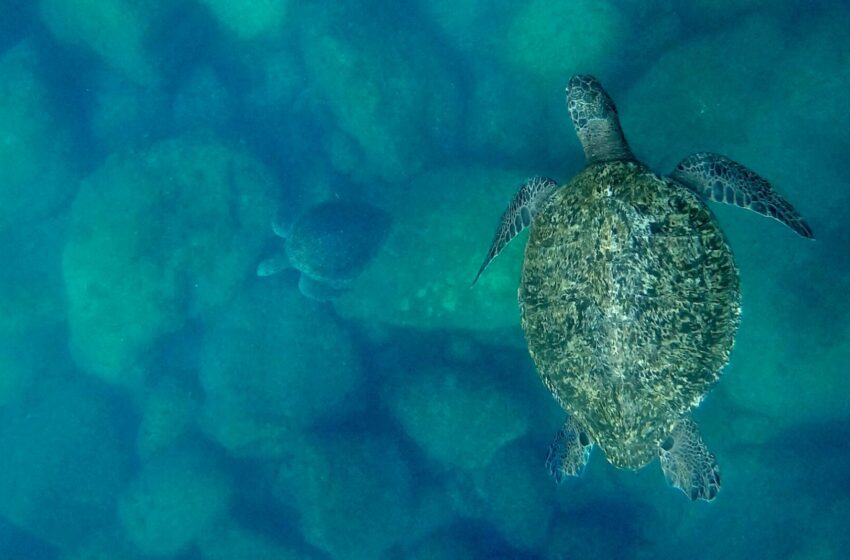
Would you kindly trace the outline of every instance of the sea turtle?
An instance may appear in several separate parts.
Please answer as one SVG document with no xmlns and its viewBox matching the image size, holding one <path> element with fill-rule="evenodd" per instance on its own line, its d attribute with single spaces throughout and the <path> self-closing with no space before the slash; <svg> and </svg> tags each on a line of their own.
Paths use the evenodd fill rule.
<svg viewBox="0 0 850 560">
<path fill-rule="evenodd" d="M 365 268 L 381 247 L 389 232 L 391 221 L 389 214 L 374 206 L 360 202 L 335 200 L 317 204 L 299 216 L 290 226 L 279 212 L 272 226 L 273 232 L 286 240 L 285 246 L 269 257 L 260 262 L 257 268 L 257 275 L 263 277 L 272 275 L 288 268 L 294 268 L 300 271 L 299 288 L 304 295 L 313 299 L 324 301 L 338 297 Z"/>
<path fill-rule="evenodd" d="M 522 325 L 532 358 L 542 380 L 569 416 L 550 447 L 546 465 L 556 482 L 582 473 L 594 445 L 601 448 L 612 465 L 637 470 L 658 456 L 667 481 L 693 499 L 714 500 L 720 486 L 720 472 L 714 456 L 705 446 L 689 414 L 719 377 L 731 351 L 740 313 L 739 274 L 730 248 L 705 200 L 737 205 L 781 221 L 803 237 L 812 238 L 812 231 L 798 213 L 761 176 L 724 156 L 703 152 L 685 157 L 668 176 L 658 176 L 635 158 L 622 133 L 615 105 L 598 80 L 588 75 L 575 75 L 567 86 L 567 107 L 587 159 L 586 168 L 561 188 L 549 178 L 535 177 L 524 183 L 503 215 L 491 247 L 474 281 L 518 232 L 531 227 L 518 294 Z"/>
</svg>

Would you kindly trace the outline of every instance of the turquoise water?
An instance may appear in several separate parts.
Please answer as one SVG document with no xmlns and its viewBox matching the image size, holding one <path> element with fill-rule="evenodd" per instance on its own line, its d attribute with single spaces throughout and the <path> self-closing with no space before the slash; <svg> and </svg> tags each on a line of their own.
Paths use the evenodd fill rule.
<svg viewBox="0 0 850 560">
<path fill-rule="evenodd" d="M 847 233 L 850 57 L 850 10 L 840 1 L 773 2 L 742 0 L 680 2 L 600 0 L 505 2 L 477 0 L 331 3 L 284 0 L 0 0 L 0 341 L 0 559 L 287 559 L 846 558 L 850 550 L 850 381 L 850 237 Z M 523 180 L 538 173 L 566 182 L 585 162 L 564 104 L 564 86 L 575 72 L 597 75 L 615 101 L 634 154 L 662 175 L 696 150 L 723 153 L 766 176 L 812 225 L 816 241 L 803 240 L 783 225 L 739 208 L 709 204 L 735 253 L 742 281 L 743 313 L 730 363 L 693 416 L 722 471 L 722 489 L 714 502 L 694 501 L 667 485 L 657 460 L 637 472 L 615 469 L 596 448 L 584 475 L 555 485 L 543 463 L 564 415 L 536 374 L 520 328 L 516 296 L 526 234 L 514 241 L 470 288 L 502 212 Z M 257 264 L 285 250 L 297 268 L 259 278 Z"/>
</svg>

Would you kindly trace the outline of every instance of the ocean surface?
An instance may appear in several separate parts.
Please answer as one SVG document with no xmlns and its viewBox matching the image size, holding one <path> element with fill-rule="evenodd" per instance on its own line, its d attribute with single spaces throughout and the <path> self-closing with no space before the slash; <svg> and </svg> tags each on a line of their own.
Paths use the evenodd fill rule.
<svg viewBox="0 0 850 560">
<path fill-rule="evenodd" d="M 670 0 L 428 0 L 325 2 L 314 0 L 0 0 L 0 560 L 43 560 L 675 559 L 850 558 L 850 268 L 850 7 L 845 1 Z M 584 474 L 556 484 L 545 468 L 547 451 L 565 415 L 538 377 L 521 330 L 517 294 L 527 232 L 520 234 L 470 288 L 504 209 L 525 178 L 541 174 L 565 183 L 586 164 L 565 105 L 565 87 L 572 74 L 594 74 L 617 103 L 622 126 L 636 156 L 662 176 L 690 153 L 722 153 L 765 176 L 811 225 L 816 240 L 804 239 L 777 221 L 734 206 L 708 202 L 733 251 L 741 276 L 742 316 L 729 364 L 692 416 L 723 474 L 717 499 L 693 501 L 666 482 L 657 459 L 638 471 L 617 469 L 595 448 Z"/>
</svg>

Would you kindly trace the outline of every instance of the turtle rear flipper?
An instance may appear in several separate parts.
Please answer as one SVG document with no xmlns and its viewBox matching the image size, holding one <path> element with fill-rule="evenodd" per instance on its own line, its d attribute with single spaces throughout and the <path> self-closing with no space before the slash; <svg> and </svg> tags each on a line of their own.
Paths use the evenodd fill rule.
<svg viewBox="0 0 850 560">
<path fill-rule="evenodd" d="M 813 238 L 812 230 L 790 203 L 775 191 L 768 181 L 750 169 L 724 156 L 706 152 L 689 155 L 677 165 L 670 177 L 707 199 L 739 206 L 780 221 L 804 238 Z"/>
<path fill-rule="evenodd" d="M 693 501 L 699 499 L 710 501 L 715 498 L 720 488 L 720 472 L 715 457 L 706 447 L 700 436 L 696 423 L 691 418 L 682 418 L 659 448 L 661 466 L 667 481 L 670 485 L 680 489 Z"/>
<path fill-rule="evenodd" d="M 299 279 L 299 291 L 306 297 L 318 301 L 330 301 L 339 297 L 345 292 L 348 284 L 340 282 L 332 283 L 322 281 L 312 278 L 306 274 L 302 273 Z"/>
<path fill-rule="evenodd" d="M 558 431 L 553 442 L 550 446 L 546 461 L 547 470 L 559 485 L 568 476 L 581 476 L 588 461 L 593 446 L 588 435 L 571 416 L 568 416 L 562 429 Z"/>
<path fill-rule="evenodd" d="M 543 177 L 533 177 L 525 182 L 513 198 L 507 210 L 503 214 L 487 255 L 472 283 L 474 285 L 487 267 L 506 246 L 515 237 L 522 231 L 530 226 L 533 218 L 548 197 L 556 190 L 558 185 L 554 180 Z"/>
<path fill-rule="evenodd" d="M 256 272 L 257 276 L 261 277 L 265 277 L 273 275 L 293 267 L 285 251 L 280 251 L 263 260 L 258 264 Z"/>
</svg>

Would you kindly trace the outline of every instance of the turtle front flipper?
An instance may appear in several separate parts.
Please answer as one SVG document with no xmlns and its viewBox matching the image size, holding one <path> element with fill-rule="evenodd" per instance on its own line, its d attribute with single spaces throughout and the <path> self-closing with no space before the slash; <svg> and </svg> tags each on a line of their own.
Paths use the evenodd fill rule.
<svg viewBox="0 0 850 560">
<path fill-rule="evenodd" d="M 546 466 L 548 471 L 558 484 L 562 483 L 566 476 L 581 476 L 588 461 L 592 448 L 592 443 L 589 436 L 572 417 L 568 416 L 562 428 L 556 435 L 549 449 L 546 461 Z"/>
<path fill-rule="evenodd" d="M 578 137 L 582 145 L 588 164 L 615 161 L 631 161 L 635 159 L 629 147 L 621 128 L 616 107 L 613 101 L 596 78 L 588 75 L 573 75 L 567 88 L 567 107 Z"/>
<path fill-rule="evenodd" d="M 546 200 L 557 188 L 558 184 L 554 180 L 543 177 L 533 177 L 525 182 L 513 198 L 507 210 L 503 214 L 487 255 L 472 283 L 474 285 L 487 267 L 509 243 L 515 237 L 522 231 L 531 225 L 533 218 Z"/>
<path fill-rule="evenodd" d="M 720 488 L 720 472 L 715 457 L 707 448 L 701 438 L 696 424 L 692 419 L 685 417 L 678 421 L 671 433 L 660 445 L 659 450 L 661 467 L 667 481 L 670 485 L 680 489 L 693 501 L 699 499 L 710 501 L 715 498 Z"/>
<path fill-rule="evenodd" d="M 759 214 L 773 218 L 785 224 L 802 237 L 813 238 L 812 230 L 790 203 L 775 191 L 768 181 L 750 169 L 724 156 L 712 153 L 703 152 L 688 156 L 680 162 L 670 176 L 696 193 L 708 199 L 749 209 Z"/>
</svg>

